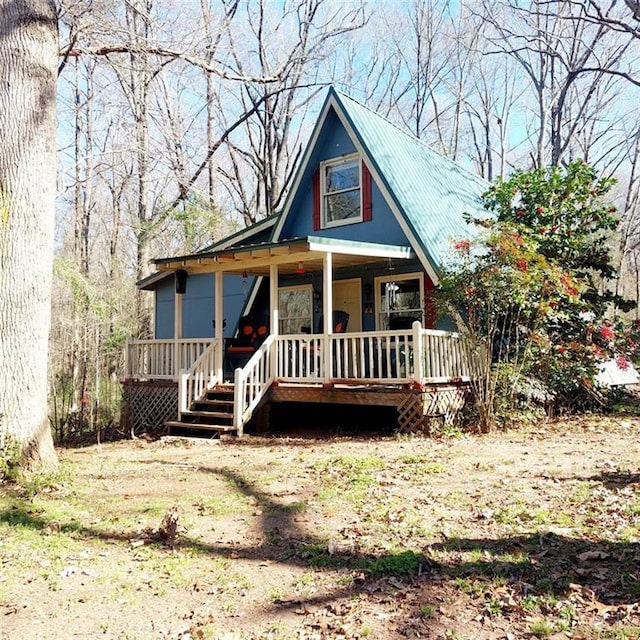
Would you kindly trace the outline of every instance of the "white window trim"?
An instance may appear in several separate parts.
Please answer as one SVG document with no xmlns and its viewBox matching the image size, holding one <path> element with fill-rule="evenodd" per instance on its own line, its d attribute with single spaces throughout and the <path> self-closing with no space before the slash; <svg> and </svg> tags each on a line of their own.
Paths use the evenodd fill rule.
<svg viewBox="0 0 640 640">
<path fill-rule="evenodd" d="M 278 306 L 280 309 L 280 292 L 288 292 L 300 290 L 306 290 L 309 292 L 311 308 L 311 316 L 309 321 L 312 327 L 314 319 L 313 302 L 313 284 L 307 284 L 303 285 L 283 286 L 278 288 Z M 285 320 L 289 320 L 289 317 L 284 318 L 281 314 L 278 321 L 281 323 Z M 294 333 L 301 333 L 298 331 Z M 280 326 L 279 328 L 278 328 L 280 333 Z M 294 335 L 292 334 L 286 334 L 289 335 Z"/>
<path fill-rule="evenodd" d="M 359 223 L 363 221 L 363 202 L 362 179 L 362 161 L 360 155 L 356 153 L 327 160 L 320 163 L 320 196 L 321 218 L 321 228 L 325 229 Z M 325 205 L 325 199 L 327 195 L 326 188 L 326 167 L 338 165 L 349 162 L 357 159 L 358 164 L 360 207 L 359 205 L 360 215 L 357 217 L 349 218 L 344 220 L 332 221 L 327 221 L 327 213 Z M 331 192 L 335 194 L 341 192 Z"/>
<path fill-rule="evenodd" d="M 419 272 L 405 273 L 395 275 L 387 275 L 374 278 L 374 300 L 375 322 L 376 330 L 383 330 L 380 326 L 380 318 L 382 314 L 382 310 L 380 304 L 379 285 L 388 282 L 397 282 L 407 280 L 418 280 L 420 289 L 420 310 L 424 325 L 425 305 L 425 301 L 424 280 L 423 273 Z"/>
</svg>

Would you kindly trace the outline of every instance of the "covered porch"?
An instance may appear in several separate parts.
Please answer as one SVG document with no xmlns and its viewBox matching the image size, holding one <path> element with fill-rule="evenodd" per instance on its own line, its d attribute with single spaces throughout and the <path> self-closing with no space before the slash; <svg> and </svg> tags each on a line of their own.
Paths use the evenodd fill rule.
<svg viewBox="0 0 640 640">
<path fill-rule="evenodd" d="M 291 327 L 281 321 L 279 305 L 279 281 L 302 272 L 320 274 L 322 281 L 322 317 L 332 319 L 334 310 L 332 291 L 335 270 L 347 268 L 356 271 L 376 264 L 401 263 L 415 258 L 410 248 L 404 247 L 312 237 L 282 242 L 248 246 L 155 261 L 159 270 L 214 274 L 214 338 L 185 340 L 181 337 L 180 314 L 176 313 L 174 338 L 170 340 L 138 340 L 127 343 L 126 375 L 127 381 L 172 381 L 178 384 L 177 423 L 242 434 L 245 425 L 259 406 L 272 394 L 274 398 L 332 398 L 331 389 L 353 390 L 354 394 L 338 394 L 342 403 L 358 397 L 358 402 L 376 401 L 373 396 L 354 393 L 365 388 L 382 392 L 404 390 L 411 395 L 421 394 L 420 402 L 425 403 L 425 390 L 467 382 L 475 375 L 475 359 L 467 341 L 458 334 L 423 327 L 429 301 L 422 300 L 423 316 L 402 328 L 336 333 L 331 322 L 325 322 L 321 333 L 290 332 Z M 265 279 L 269 290 L 268 334 L 242 364 L 231 371 L 225 356 L 223 275 L 257 276 L 256 287 Z M 209 411 L 220 424 L 198 421 Z M 181 294 L 176 292 L 176 309 L 180 308 Z"/>
</svg>

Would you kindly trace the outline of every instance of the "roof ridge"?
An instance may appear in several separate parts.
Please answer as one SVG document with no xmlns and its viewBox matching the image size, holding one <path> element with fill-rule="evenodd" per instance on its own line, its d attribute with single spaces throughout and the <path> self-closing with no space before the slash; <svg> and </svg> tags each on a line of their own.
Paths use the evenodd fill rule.
<svg viewBox="0 0 640 640">
<path fill-rule="evenodd" d="M 359 101 L 343 91 L 339 90 L 332 86 L 331 89 L 341 98 L 346 98 L 357 105 L 383 121 L 394 128 L 404 136 L 409 138 L 413 141 L 418 143 L 429 152 L 454 165 L 475 179 L 487 183 L 487 187 L 490 183 L 486 179 L 462 165 L 462 164 L 446 155 L 441 151 L 433 148 L 428 143 L 393 121 L 377 112 L 365 104 Z"/>
</svg>

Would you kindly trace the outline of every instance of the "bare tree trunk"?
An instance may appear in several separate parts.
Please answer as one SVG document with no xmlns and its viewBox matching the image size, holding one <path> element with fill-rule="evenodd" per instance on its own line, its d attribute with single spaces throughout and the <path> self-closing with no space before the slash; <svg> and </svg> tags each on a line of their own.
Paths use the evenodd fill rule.
<svg viewBox="0 0 640 640">
<path fill-rule="evenodd" d="M 210 5 L 209 0 L 200 0 L 206 45 L 205 59 L 208 65 L 213 65 L 215 55 L 225 29 L 228 29 L 237 12 L 239 0 L 233 0 L 225 6 L 225 17 L 223 23 L 219 25 L 217 31 L 213 29 L 213 16 Z M 215 107 L 216 90 L 214 84 L 214 75 L 207 71 L 205 75 L 206 85 L 206 129 L 207 149 L 213 149 L 215 144 Z M 215 178 L 216 164 L 212 155 L 207 161 L 207 187 L 208 203 L 210 207 L 215 206 L 216 192 L 216 182 Z"/>
<path fill-rule="evenodd" d="M 92 153 L 93 126 L 94 120 L 92 111 L 93 73 L 92 66 L 85 66 L 80 59 L 75 59 L 75 186 L 75 219 L 73 252 L 78 273 L 85 277 L 89 277 L 89 235 L 91 224 L 91 215 L 93 207 L 93 165 L 94 157 Z M 71 389 L 71 411 L 84 413 L 85 406 L 82 402 L 86 392 L 88 357 L 86 339 L 86 322 L 89 315 L 89 305 L 86 299 L 79 298 L 73 300 L 73 311 L 75 318 L 73 325 L 73 336 L 69 358 L 72 382 Z M 81 70 L 86 67 L 86 76 L 82 77 Z M 83 93 L 83 85 L 87 89 Z"/>
<path fill-rule="evenodd" d="M 150 206 L 149 183 L 150 147 L 148 104 L 149 85 L 152 77 L 149 61 L 149 56 L 144 47 L 148 40 L 151 28 L 150 15 L 154 0 L 135 0 L 126 4 L 126 16 L 129 33 L 129 40 L 132 48 L 129 54 L 130 64 L 130 100 L 134 115 L 134 126 L 136 145 L 137 213 L 138 222 L 137 241 L 137 278 L 140 279 L 148 275 L 150 259 L 150 228 L 153 212 Z M 151 314 L 148 297 L 137 291 L 137 313 L 141 336 L 145 337 L 151 335 Z"/>
<path fill-rule="evenodd" d="M 56 168 L 55 152 L 56 132 L 57 22 L 56 6 L 53 0 L 0 0 L 0 155 L 0 324 L 2 335 L 0 342 L 0 447 L 15 439 L 20 445 L 24 464 L 30 468 L 55 466 L 57 462 L 48 418 L 47 401 L 47 367 L 51 296 Z"/>
<path fill-rule="evenodd" d="M 623 185 L 625 189 L 623 206 L 619 229 L 618 261 L 615 284 L 615 294 L 621 296 L 628 295 L 627 290 L 632 288 L 630 286 L 624 287 L 628 278 L 634 278 L 636 283 L 633 287 L 633 293 L 636 303 L 636 315 L 638 311 L 638 303 L 640 299 L 638 295 L 638 273 L 637 269 L 639 228 L 638 209 L 640 198 L 640 130 L 636 130 L 635 135 L 629 139 L 627 153 L 629 164 L 628 174 Z"/>
</svg>

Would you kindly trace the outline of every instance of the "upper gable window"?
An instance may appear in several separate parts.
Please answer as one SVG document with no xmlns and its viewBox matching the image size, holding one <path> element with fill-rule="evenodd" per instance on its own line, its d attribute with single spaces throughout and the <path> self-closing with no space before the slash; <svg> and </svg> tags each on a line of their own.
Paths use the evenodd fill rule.
<svg viewBox="0 0 640 640">
<path fill-rule="evenodd" d="M 357 155 L 330 161 L 322 162 L 321 167 L 322 219 L 323 227 L 331 227 L 363 221 L 361 193 L 361 164 L 360 159 Z"/>
</svg>

